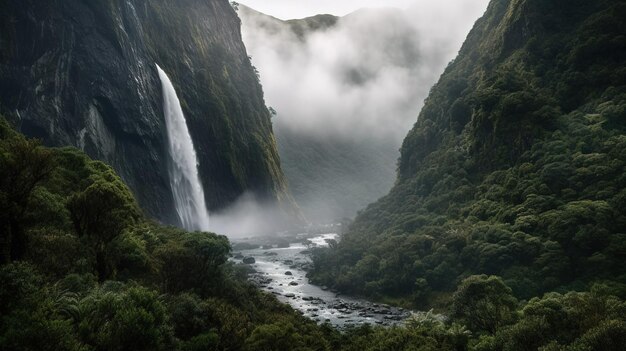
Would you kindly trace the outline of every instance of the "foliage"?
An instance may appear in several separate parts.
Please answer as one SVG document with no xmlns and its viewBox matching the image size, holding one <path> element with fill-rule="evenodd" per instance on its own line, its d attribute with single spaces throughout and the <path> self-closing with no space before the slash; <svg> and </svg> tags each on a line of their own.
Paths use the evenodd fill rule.
<svg viewBox="0 0 626 351">
<path fill-rule="evenodd" d="M 86 237 L 95 255 L 98 278 L 103 281 L 111 276 L 110 262 L 108 257 L 109 245 L 121 235 L 123 231 L 139 217 L 139 212 L 130 192 L 118 177 L 114 176 L 110 180 L 100 179 L 96 180 L 82 192 L 72 195 L 68 200 L 67 205 L 78 237 Z"/>
<path fill-rule="evenodd" d="M 499 277 L 482 275 L 483 276 L 472 276 L 465 279 L 458 287 L 453 298 L 452 317 L 465 324 L 474 332 L 483 332 L 494 333 L 504 326 L 511 323 L 515 320 L 515 312 L 517 305 L 517 301 L 512 295 L 512 291 Z"/>
<path fill-rule="evenodd" d="M 450 64 L 430 94 L 415 126 L 404 141 L 398 167 L 398 180 L 390 193 L 361 212 L 335 249 L 315 251 L 313 281 L 347 292 L 412 306 L 446 310 L 453 302 L 452 294 L 461 281 L 471 275 L 498 275 L 511 288 L 516 299 L 529 299 L 550 291 L 586 290 L 597 282 L 626 283 L 623 243 L 625 223 L 626 158 L 623 151 L 626 127 L 626 77 L 623 65 L 625 53 L 623 19 L 626 14 L 626 4 L 622 1 L 567 2 L 558 0 L 523 0 L 519 1 L 492 1 L 484 17 L 477 22 L 456 59 Z"/>
<path fill-rule="evenodd" d="M 587 293 L 570 292 L 566 294 L 550 293 L 541 298 L 534 298 L 522 308 L 519 320 L 510 326 L 499 330 L 495 335 L 492 346 L 487 349 L 500 350 L 535 350 L 544 347 L 551 349 L 594 350 L 620 350 L 626 338 L 624 322 L 624 314 L 626 306 L 622 300 L 598 291 Z"/>
<path fill-rule="evenodd" d="M 50 175 L 56 166 L 52 153 L 40 146 L 37 140 L 29 140 L 19 135 L 2 132 L 8 136 L 0 139 L 0 261 L 5 263 L 11 260 L 21 259 L 24 255 L 27 244 L 27 237 L 24 232 L 27 220 L 25 220 L 27 208 L 30 204 L 36 187 Z M 3 121 L 4 129 L 8 123 Z"/>
<path fill-rule="evenodd" d="M 327 326 L 319 326 L 245 282 L 245 276 L 226 261 L 231 248 L 226 238 L 210 233 L 190 233 L 152 223 L 141 215 L 128 189 L 109 167 L 72 148 L 48 149 L 17 134 L 0 117 L 0 250 L 0 349 L 5 350 L 243 350 L 620 350 L 626 340 L 626 283 L 624 239 L 626 197 L 624 115 L 626 108 L 623 21 L 626 8 L 622 1 L 494 0 L 429 98 L 417 124 L 405 141 L 399 166 L 399 179 L 392 193 L 362 212 L 343 239 L 326 250 L 314 250 L 314 279 L 347 291 L 411 306 L 451 307 L 449 318 L 437 318 L 431 313 L 413 316 L 404 326 L 389 328 L 362 326 L 341 333 Z"/>
<path fill-rule="evenodd" d="M 158 248 L 155 254 L 161 265 L 160 269 L 162 286 L 165 291 L 176 293 L 187 291 L 193 291 L 202 296 L 210 295 L 218 290 L 223 279 L 221 267 L 226 261 L 227 255 L 230 251 L 230 247 L 227 237 L 202 233 L 184 233 L 180 240 L 171 242 Z"/>
<path fill-rule="evenodd" d="M 18 222 L 24 236 L 22 260 L 10 262 L 13 256 L 5 255 L 7 262 L 0 266 L 0 350 L 203 350 L 207 349 L 232 350 L 242 349 L 255 330 L 263 330 L 278 322 L 291 325 L 303 349 L 328 349 L 325 338 L 316 325 L 247 283 L 245 277 L 227 263 L 231 245 L 226 237 L 202 232 L 191 233 L 155 224 L 143 217 L 130 191 L 110 167 L 71 148 L 49 149 L 12 131 L 4 119 L 0 118 L 0 156 L 2 177 L 2 225 Z M 251 339 L 263 344 L 262 336 Z M 7 231 L 2 227 L 3 240 Z"/>
</svg>

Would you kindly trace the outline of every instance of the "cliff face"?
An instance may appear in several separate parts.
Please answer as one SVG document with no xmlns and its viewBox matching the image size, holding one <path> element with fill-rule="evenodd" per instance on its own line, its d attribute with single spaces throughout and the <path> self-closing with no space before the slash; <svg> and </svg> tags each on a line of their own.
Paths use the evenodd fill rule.
<svg viewBox="0 0 626 351">
<path fill-rule="evenodd" d="M 291 200 L 286 189 L 273 136 L 270 117 L 264 103 L 262 90 L 248 58 L 241 39 L 239 19 L 227 0 L 93 1 L 89 0 L 43 1 L 4 0 L 0 4 L 2 22 L 0 30 L 0 108 L 27 136 L 41 138 L 45 144 L 53 146 L 72 145 L 81 148 L 91 156 L 111 164 L 134 192 L 143 208 L 153 217 L 171 223 L 177 223 L 166 168 L 167 153 L 160 81 L 155 66 L 156 62 L 168 73 L 178 93 L 199 160 L 199 170 L 210 210 L 225 207 L 244 192 L 250 192 L 262 199 L 280 203 L 284 207 L 291 207 Z"/>
<path fill-rule="evenodd" d="M 359 215 L 335 251 L 318 261 L 314 278 L 327 285 L 374 296 L 391 296 L 405 299 L 407 303 L 424 306 L 445 304 L 456 284 L 471 274 L 501 275 L 517 296 L 526 299 L 554 289 L 583 288 L 602 280 L 624 282 L 623 229 L 626 222 L 626 159 L 623 149 L 626 136 L 626 54 L 624 18 L 626 14 L 626 1 L 493 0 L 484 16 L 475 25 L 457 57 L 448 67 L 426 101 L 417 122 L 402 144 L 398 181 L 389 194 L 370 206 Z"/>
</svg>

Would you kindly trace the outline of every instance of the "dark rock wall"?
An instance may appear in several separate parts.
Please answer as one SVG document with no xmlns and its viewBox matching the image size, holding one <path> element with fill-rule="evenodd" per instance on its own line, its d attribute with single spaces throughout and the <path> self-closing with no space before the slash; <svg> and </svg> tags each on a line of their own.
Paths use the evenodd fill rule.
<svg viewBox="0 0 626 351">
<path fill-rule="evenodd" d="M 40 138 L 49 146 L 72 145 L 83 149 L 91 156 L 111 164 L 132 189 L 148 214 L 164 222 L 177 223 L 166 168 L 167 145 L 162 107 L 161 85 L 155 67 L 156 62 L 168 73 L 179 95 L 197 153 L 208 206 L 213 210 L 225 207 L 247 190 L 259 198 L 279 203 L 286 209 L 292 208 L 292 201 L 286 189 L 272 131 L 270 118 L 264 103 L 262 90 L 241 40 L 239 19 L 227 0 L 75 0 L 49 1 L 0 0 L 0 109 L 27 136 Z"/>
</svg>

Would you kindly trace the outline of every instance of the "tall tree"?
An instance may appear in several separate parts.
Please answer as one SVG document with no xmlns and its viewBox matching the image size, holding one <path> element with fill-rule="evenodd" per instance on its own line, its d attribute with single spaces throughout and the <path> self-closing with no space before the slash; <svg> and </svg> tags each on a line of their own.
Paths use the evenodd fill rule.
<svg viewBox="0 0 626 351">
<path fill-rule="evenodd" d="M 24 217 L 27 212 L 32 193 L 37 186 L 51 175 L 56 166 L 53 152 L 40 146 L 39 141 L 26 139 L 20 136 L 13 136 L 0 141 L 0 263 L 6 263 L 12 260 L 18 260 L 23 257 L 27 246 L 27 237 L 24 230 Z"/>
<path fill-rule="evenodd" d="M 122 234 L 124 230 L 140 216 L 140 212 L 132 195 L 128 189 L 114 173 L 110 170 L 101 176 L 97 176 L 95 181 L 83 191 L 73 195 L 68 201 L 67 205 L 78 236 L 86 238 L 94 252 L 96 263 L 96 269 L 99 280 L 103 281 L 111 276 L 113 272 L 108 254 L 109 244 Z M 97 163 L 106 170 L 107 166 Z"/>
</svg>

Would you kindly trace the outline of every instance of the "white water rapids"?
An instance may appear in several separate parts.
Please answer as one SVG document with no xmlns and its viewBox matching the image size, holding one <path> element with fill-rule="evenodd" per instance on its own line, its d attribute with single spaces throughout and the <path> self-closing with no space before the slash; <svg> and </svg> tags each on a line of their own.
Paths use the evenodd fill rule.
<svg viewBox="0 0 626 351">
<path fill-rule="evenodd" d="M 169 163 L 168 168 L 172 192 L 174 197 L 176 210 L 184 228 L 191 231 L 196 230 L 208 231 L 209 227 L 209 214 L 206 206 L 203 188 L 199 178 L 197 157 L 180 103 L 173 85 L 165 72 L 156 64 L 162 85 L 163 97 L 163 103 L 169 148 Z"/>
</svg>

